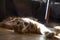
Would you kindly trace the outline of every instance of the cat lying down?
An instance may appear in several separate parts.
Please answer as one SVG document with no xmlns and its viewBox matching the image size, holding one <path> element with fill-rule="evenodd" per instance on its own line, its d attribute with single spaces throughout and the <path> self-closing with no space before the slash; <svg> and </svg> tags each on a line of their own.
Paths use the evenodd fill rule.
<svg viewBox="0 0 60 40">
<path fill-rule="evenodd" d="M 14 29 L 15 32 L 22 33 L 36 33 L 45 34 L 45 32 L 47 32 L 51 33 L 52 31 L 45 26 L 45 25 L 38 22 L 30 18 L 25 17 L 27 18 L 21 17 L 10 17 L 8 18 L 2 22 L 2 26 L 7 27 L 5 28 L 10 28 Z"/>
<path fill-rule="evenodd" d="M 15 31 L 13 32 L 20 33 L 35 33 L 45 35 L 45 37 L 53 39 L 60 39 L 58 35 L 55 35 L 58 33 L 56 33 L 56 29 L 54 27 L 55 30 L 51 30 L 43 24 L 40 23 L 30 18 L 26 17 L 27 18 L 21 17 L 9 17 L 9 18 L 2 22 L 0 23 L 2 23 L 1 26 L 3 26 L 7 28 L 13 29 Z"/>
</svg>

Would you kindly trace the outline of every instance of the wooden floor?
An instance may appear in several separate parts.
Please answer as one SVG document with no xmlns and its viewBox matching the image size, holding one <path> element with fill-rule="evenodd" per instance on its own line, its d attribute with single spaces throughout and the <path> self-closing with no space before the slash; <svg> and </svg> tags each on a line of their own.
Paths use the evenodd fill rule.
<svg viewBox="0 0 60 40">
<path fill-rule="evenodd" d="M 13 32 L 15 31 L 11 30 L 5 29 L 4 28 L 0 28 L 0 40 L 43 40 L 43 37 L 42 39 L 40 34 L 17 34 Z"/>
<path fill-rule="evenodd" d="M 60 26 L 60 23 L 52 22 L 49 22 L 47 23 L 44 24 L 48 27 L 51 27 Z"/>
<path fill-rule="evenodd" d="M 0 28 L 0 40 L 46 40 L 48 39 L 44 38 L 45 37 L 39 34 L 18 34 L 13 31 L 14 30 L 3 29 L 5 28 Z M 51 23 L 49 24 L 54 25 L 52 24 L 56 25 L 57 24 Z"/>
</svg>

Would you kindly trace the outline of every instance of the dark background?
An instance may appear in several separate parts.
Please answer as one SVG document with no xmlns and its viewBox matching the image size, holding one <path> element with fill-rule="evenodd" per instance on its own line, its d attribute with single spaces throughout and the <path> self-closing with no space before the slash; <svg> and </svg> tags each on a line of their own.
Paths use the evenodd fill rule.
<svg viewBox="0 0 60 40">
<path fill-rule="evenodd" d="M 26 0 L 0 0 L 0 6 L 1 4 L 0 9 L 0 21 L 1 21 L 6 18 L 10 16 L 14 16 L 25 17 L 34 17 L 40 19 L 38 20 L 42 22 L 44 20 L 45 10 L 45 3 L 43 2 L 40 3 L 39 1 Z"/>
<path fill-rule="evenodd" d="M 46 3 L 45 4 L 42 0 L 42 2 L 29 0 L 0 0 L 0 21 L 1 21 L 10 16 L 14 16 L 23 17 L 32 17 L 36 18 L 42 23 L 46 22 L 45 21 L 44 17 L 45 19 L 45 17 Z M 50 21 L 54 22 L 52 21 L 56 22 L 60 22 L 60 4 L 52 4 L 50 5 L 51 7 L 50 14 L 49 18 L 50 16 L 49 21 Z M 59 0 L 58 1 L 56 0 L 55 1 L 59 2 Z"/>
</svg>

